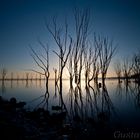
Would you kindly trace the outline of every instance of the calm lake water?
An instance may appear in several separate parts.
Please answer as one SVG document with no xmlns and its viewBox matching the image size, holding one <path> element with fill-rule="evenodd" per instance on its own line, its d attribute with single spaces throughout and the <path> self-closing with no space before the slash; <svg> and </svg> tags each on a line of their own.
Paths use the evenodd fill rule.
<svg viewBox="0 0 140 140">
<path fill-rule="evenodd" d="M 68 112 L 68 118 L 72 118 L 74 116 L 78 116 L 85 121 L 88 118 L 94 118 L 94 120 L 97 120 L 101 114 L 104 114 L 104 119 L 109 125 L 118 127 L 120 126 L 126 128 L 136 129 L 138 131 L 140 127 L 140 87 L 132 81 L 126 85 L 123 80 L 119 85 L 117 80 L 106 80 L 106 86 L 99 88 L 91 82 L 91 87 L 85 87 L 84 80 L 81 85 L 81 89 L 77 87 L 73 87 L 73 89 L 70 89 L 68 80 L 63 80 L 63 101 Z M 39 107 L 43 107 L 47 109 L 53 114 L 52 106 L 60 106 L 62 103 L 62 98 L 60 98 L 58 90 L 60 89 L 55 86 L 54 80 L 49 80 L 48 94 L 46 91 L 45 84 L 44 80 L 39 81 L 32 80 L 34 81 L 16 81 L 5 81 L 3 84 L 0 80 L 0 96 L 6 99 L 10 99 L 12 97 L 16 97 L 17 101 L 24 101 L 27 103 L 25 107 L 30 110 Z M 46 98 L 44 95 L 46 92 Z"/>
</svg>

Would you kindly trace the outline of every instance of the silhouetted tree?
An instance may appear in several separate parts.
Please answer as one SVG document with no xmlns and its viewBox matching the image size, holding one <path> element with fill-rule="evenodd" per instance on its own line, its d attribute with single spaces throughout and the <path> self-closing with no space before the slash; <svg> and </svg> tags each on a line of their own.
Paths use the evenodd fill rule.
<svg viewBox="0 0 140 140">
<path fill-rule="evenodd" d="M 128 81 L 131 76 L 133 65 L 132 61 L 130 61 L 126 58 L 125 60 L 124 58 L 123 64 L 122 68 L 123 66 L 123 75 L 126 81 L 127 84 L 128 82 Z"/>
<path fill-rule="evenodd" d="M 13 80 L 13 72 L 11 72 L 11 80 Z"/>
<path fill-rule="evenodd" d="M 39 79 L 41 82 L 41 78 L 42 78 L 40 73 L 39 75 Z"/>
<path fill-rule="evenodd" d="M 99 62 L 97 62 L 95 69 L 95 76 L 94 80 L 95 84 L 98 84 L 98 78 L 100 70 Z"/>
<path fill-rule="evenodd" d="M 70 84 L 70 89 L 73 88 L 73 84 L 74 74 L 74 62 L 73 55 L 74 51 L 73 53 L 74 49 L 72 49 L 72 51 L 70 53 L 68 60 L 68 66 L 67 66 L 69 74 L 70 78 L 69 76 Z"/>
<path fill-rule="evenodd" d="M 138 82 L 140 85 L 140 52 L 136 53 L 138 54 L 134 54 L 132 61 L 133 65 L 132 69 L 134 78 L 135 78 L 136 82 Z"/>
<path fill-rule="evenodd" d="M 85 66 L 85 81 L 86 87 L 88 83 L 89 85 L 89 83 L 92 79 L 91 77 L 90 79 L 91 67 L 92 61 L 92 57 L 93 51 L 92 53 L 92 49 L 90 46 L 89 50 L 87 47 L 86 50 L 84 52 Z"/>
<path fill-rule="evenodd" d="M 29 79 L 29 73 L 26 72 L 26 81 L 30 80 Z M 17 74 L 17 79 L 18 81 L 19 77 Z"/>
<path fill-rule="evenodd" d="M 30 77 L 31 83 L 33 79 L 33 76 L 31 72 Z"/>
<path fill-rule="evenodd" d="M 44 77 L 45 75 L 46 85 L 46 89 L 48 92 L 48 82 L 50 74 L 49 69 L 49 48 L 48 44 L 44 45 L 39 39 L 38 41 L 40 45 L 44 51 L 45 54 L 43 55 L 44 54 L 39 55 L 30 45 L 31 55 L 37 65 L 42 71 L 34 70 L 36 69 L 30 69 L 33 71 L 39 74 L 40 74 L 40 79 L 42 74 Z"/>
<path fill-rule="evenodd" d="M 92 81 L 94 78 L 94 82 L 97 83 L 98 82 L 99 68 L 99 64 L 98 60 L 99 56 L 99 48 L 96 43 L 96 37 L 94 34 L 94 39 L 95 37 L 94 42 L 95 43 L 91 46 L 92 48 L 91 52 L 90 50 L 90 56 L 91 54 L 92 58 L 88 57 L 91 59 L 89 61 L 93 62 L 89 64 L 91 64 L 91 74 L 89 75 L 91 75 L 89 79 L 89 83 L 88 81 L 89 84 L 91 80 Z"/>
<path fill-rule="evenodd" d="M 76 37 L 74 43 L 74 55 L 73 53 L 74 59 L 74 66 L 75 82 L 76 84 L 80 84 L 81 80 L 81 74 L 84 63 L 84 59 L 83 57 L 85 48 L 87 44 L 87 39 L 89 32 L 90 15 L 90 14 L 89 10 L 85 10 L 81 11 L 77 9 L 75 9 L 74 13 L 75 21 L 75 25 Z"/>
<path fill-rule="evenodd" d="M 16 73 L 16 77 L 17 77 L 16 79 L 18 82 L 19 78 L 20 78 L 18 73 Z M 29 77 L 27 75 L 30 75 L 26 73 L 26 78 Z"/>
<path fill-rule="evenodd" d="M 7 72 L 6 68 L 4 68 L 1 70 L 2 82 L 2 93 L 5 93 L 6 91 L 5 83 L 5 79 L 7 74 Z"/>
<path fill-rule="evenodd" d="M 122 67 L 120 62 L 118 60 L 116 64 L 115 62 L 114 69 L 118 79 L 119 84 L 121 81 L 120 79 L 122 75 Z"/>
<path fill-rule="evenodd" d="M 62 94 L 62 85 L 63 71 L 66 65 L 69 55 L 71 51 L 72 43 L 72 39 L 69 35 L 68 37 L 68 25 L 66 19 L 65 21 L 64 28 L 59 27 L 61 26 L 58 27 L 57 23 L 56 18 L 53 18 L 52 25 L 53 23 L 53 28 L 51 28 L 47 23 L 46 25 L 48 30 L 52 36 L 57 45 L 59 49 L 59 53 L 56 51 L 52 51 L 58 56 L 59 60 L 59 82 L 60 90 L 60 94 Z"/>
<path fill-rule="evenodd" d="M 7 74 L 7 71 L 4 67 L 1 71 L 2 79 L 4 81 Z"/>
<path fill-rule="evenodd" d="M 98 45 L 99 51 L 99 55 L 100 67 L 102 78 L 102 83 L 104 84 L 106 77 L 109 66 L 113 56 L 116 50 L 116 46 L 114 46 L 113 41 L 114 40 L 109 40 L 108 37 L 103 37 L 99 35 L 98 37 L 95 37 L 95 42 L 97 47 Z"/>
<path fill-rule="evenodd" d="M 53 71 L 54 69 L 55 81 L 55 87 L 57 84 L 59 79 L 59 75 L 57 73 L 57 69 L 54 68 Z"/>
</svg>

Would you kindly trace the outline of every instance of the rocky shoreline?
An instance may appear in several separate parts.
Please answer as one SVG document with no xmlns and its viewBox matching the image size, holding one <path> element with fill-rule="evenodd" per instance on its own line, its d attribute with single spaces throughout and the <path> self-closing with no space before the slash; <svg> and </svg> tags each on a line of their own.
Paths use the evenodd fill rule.
<svg viewBox="0 0 140 140">
<path fill-rule="evenodd" d="M 29 111 L 28 111 L 24 108 L 25 102 L 17 102 L 16 98 L 12 98 L 8 101 L 9 100 L 4 100 L 1 96 L 0 99 L 0 129 L 1 135 L 0 137 L 7 140 L 8 139 L 20 140 L 25 139 L 41 140 L 46 139 L 52 139 L 52 138 L 56 139 L 61 139 L 60 136 L 65 137 L 67 137 L 67 135 L 63 134 L 65 130 L 66 129 L 70 129 L 65 127 L 69 127 L 69 125 L 62 125 L 63 123 L 63 121 L 66 115 L 65 112 L 57 113 L 50 115 L 49 111 L 47 111 L 42 108 L 38 108 L 37 110 Z"/>
<path fill-rule="evenodd" d="M 14 140 L 47 140 L 51 139 L 55 140 L 68 140 L 68 139 L 72 140 L 85 139 L 102 138 L 110 136 L 113 137 L 110 134 L 112 130 L 109 128 L 106 129 L 102 124 L 101 122 L 96 123 L 92 118 L 90 118 L 83 123 L 81 123 L 81 120 L 77 117 L 73 118 L 73 122 L 69 123 L 65 122 L 67 113 L 66 112 L 61 110 L 62 109 L 58 106 L 52 106 L 52 110 L 56 110 L 56 112 L 51 114 L 50 113 L 49 111 L 42 108 L 39 108 L 35 110 L 31 111 L 26 110 L 24 107 L 27 104 L 24 102 L 17 102 L 16 98 L 12 98 L 8 101 L 9 100 L 4 100 L 1 96 L 0 99 L 0 139 L 9 140 L 13 139 Z"/>
</svg>

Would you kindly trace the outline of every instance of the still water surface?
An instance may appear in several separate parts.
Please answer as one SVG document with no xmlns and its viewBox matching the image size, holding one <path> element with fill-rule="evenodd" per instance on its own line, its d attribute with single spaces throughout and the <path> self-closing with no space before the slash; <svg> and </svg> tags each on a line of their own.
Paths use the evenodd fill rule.
<svg viewBox="0 0 140 140">
<path fill-rule="evenodd" d="M 105 120 L 108 124 L 116 126 L 120 126 L 122 127 L 135 129 L 138 131 L 140 127 L 140 87 L 132 81 L 126 85 L 123 80 L 122 83 L 118 84 L 117 80 L 106 80 L 106 86 L 99 88 L 91 82 L 91 87 L 85 87 L 83 80 L 81 87 L 82 88 L 74 87 L 70 90 L 69 84 L 69 80 L 63 80 L 63 101 L 67 110 L 69 118 L 71 118 L 74 116 L 79 116 L 81 119 L 86 120 L 86 118 L 94 118 L 94 120 L 98 119 L 101 114 L 105 113 Z M 39 81 L 35 80 L 30 81 L 16 81 L 4 81 L 4 83 L 0 82 L 0 96 L 6 99 L 10 99 L 12 97 L 16 97 L 17 101 L 26 101 L 26 108 L 30 110 L 34 109 L 38 107 L 43 107 L 47 109 L 53 113 L 52 106 L 60 106 L 62 103 L 62 98 L 60 98 L 58 90 L 60 89 L 55 86 L 55 80 L 49 80 L 48 92 L 46 93 L 45 81 L 43 80 Z M 45 92 L 46 94 L 46 99 L 45 96 Z"/>
</svg>

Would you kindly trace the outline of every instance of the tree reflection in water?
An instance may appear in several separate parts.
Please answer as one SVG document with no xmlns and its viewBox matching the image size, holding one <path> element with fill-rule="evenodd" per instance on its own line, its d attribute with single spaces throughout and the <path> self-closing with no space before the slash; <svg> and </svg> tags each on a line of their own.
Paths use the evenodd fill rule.
<svg viewBox="0 0 140 140">
<path fill-rule="evenodd" d="M 40 102 L 36 105 L 35 110 L 39 108 L 44 108 L 42 109 L 48 110 L 49 96 L 50 96 L 49 93 L 48 86 L 46 83 L 46 89 L 45 87 L 46 91 L 45 89 L 45 94 L 41 95 L 41 96 L 36 98 L 31 101 L 32 102 L 36 101 L 37 100 L 41 100 L 41 102 Z M 41 87 L 41 81 L 39 81 L 39 87 Z"/>
<path fill-rule="evenodd" d="M 140 109 L 140 85 L 137 85 L 136 90 L 136 104 Z"/>
<path fill-rule="evenodd" d="M 4 82 L 4 80 L 0 81 L 2 82 L 1 89 L 2 94 L 6 92 L 5 80 Z"/>
<path fill-rule="evenodd" d="M 55 117 L 55 124 L 56 123 L 60 121 L 60 115 L 61 117 L 61 125 L 64 125 L 69 124 L 76 132 L 74 133 L 79 133 L 76 131 L 78 131 L 87 135 L 93 135 L 97 134 L 97 135 L 110 133 L 114 130 L 116 126 L 113 124 L 112 126 L 112 122 L 114 118 L 121 124 L 121 122 L 117 106 L 113 106 L 115 105 L 112 99 L 112 97 L 110 93 L 109 94 L 105 83 L 100 86 L 96 83 L 89 85 L 88 84 L 84 87 L 77 85 L 75 87 L 71 86 L 69 88 L 68 93 L 60 94 L 59 87 L 59 85 L 55 84 L 54 93 L 48 90 L 50 90 L 48 84 L 45 83 L 46 87 L 45 88 L 45 93 L 39 97 L 33 100 L 34 101 L 38 100 L 39 102 L 35 108 L 35 109 L 42 108 L 52 114 L 52 116 L 50 115 L 49 120 L 51 116 L 53 121 Z M 136 107 L 140 108 L 140 85 L 132 81 L 128 83 L 122 82 L 124 83 L 118 83 L 118 85 L 116 85 L 116 89 L 115 90 L 113 86 L 113 90 L 116 95 L 120 99 L 119 97 L 123 97 L 121 101 L 121 102 L 125 102 L 123 98 L 127 99 L 131 100 L 131 102 L 135 103 Z M 25 82 L 26 88 L 31 86 L 34 82 L 26 81 Z M 1 81 L 1 85 L 2 93 L 5 89 L 6 91 L 5 83 Z M 11 85 L 13 85 L 11 80 L 10 86 L 12 88 L 16 88 L 12 86 Z M 58 100 L 58 105 L 57 102 L 52 102 L 52 100 Z M 20 85 L 20 80 L 19 83 Z M 126 101 L 127 104 L 127 100 Z"/>
<path fill-rule="evenodd" d="M 140 108 L 140 84 L 136 83 L 134 83 L 134 85 L 131 89 L 131 91 L 134 97 L 134 100 L 136 107 Z"/>
</svg>

